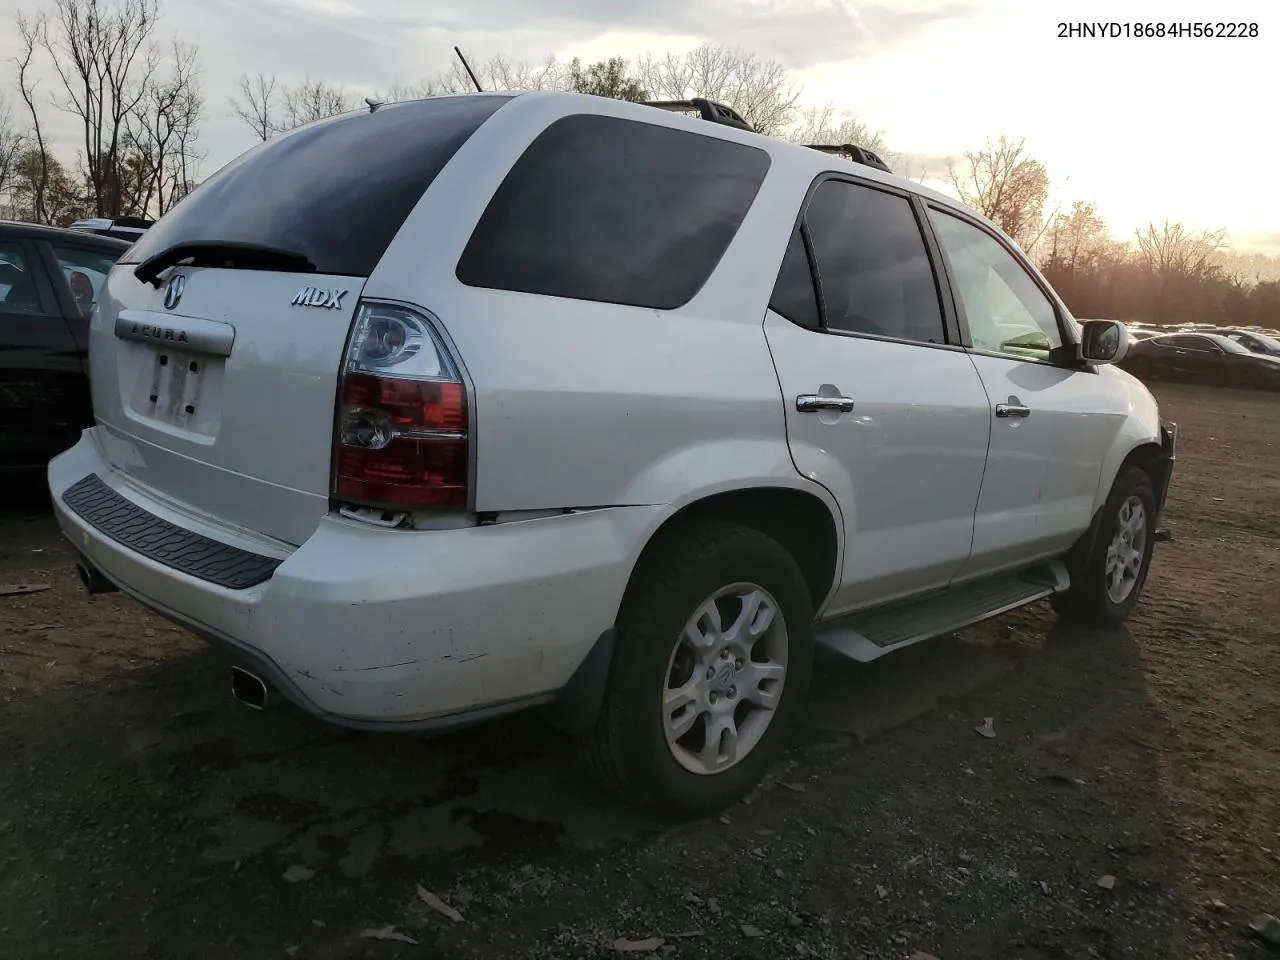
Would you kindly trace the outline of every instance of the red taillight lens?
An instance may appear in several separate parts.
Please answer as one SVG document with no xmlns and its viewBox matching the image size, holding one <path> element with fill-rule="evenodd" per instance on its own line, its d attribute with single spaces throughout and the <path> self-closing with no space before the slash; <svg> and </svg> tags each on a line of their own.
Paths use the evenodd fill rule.
<svg viewBox="0 0 1280 960">
<path fill-rule="evenodd" d="M 334 495 L 340 499 L 386 507 L 465 507 L 468 499 L 469 461 L 468 410 L 466 389 L 427 318 L 400 306 L 365 303 L 360 305 L 341 383 L 334 465 Z"/>
</svg>

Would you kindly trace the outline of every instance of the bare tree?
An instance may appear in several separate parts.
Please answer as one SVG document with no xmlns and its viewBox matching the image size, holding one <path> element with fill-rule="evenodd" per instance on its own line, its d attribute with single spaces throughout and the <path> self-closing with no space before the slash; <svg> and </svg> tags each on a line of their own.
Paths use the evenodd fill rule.
<svg viewBox="0 0 1280 960">
<path fill-rule="evenodd" d="M 779 134 L 781 138 L 798 143 L 832 145 L 853 144 L 880 153 L 885 150 L 883 131 L 874 131 L 852 111 L 839 109 L 833 103 L 822 107 L 808 107 L 798 111 L 794 123 Z"/>
<path fill-rule="evenodd" d="M 1047 257 L 1056 260 L 1069 275 L 1073 275 L 1081 268 L 1089 266 L 1091 261 L 1104 251 L 1111 241 L 1105 222 L 1096 213 L 1096 205 L 1082 201 L 1075 201 L 1069 213 L 1058 213 L 1047 231 Z"/>
<path fill-rule="evenodd" d="M 50 222 L 49 208 L 46 202 L 50 178 L 50 159 L 36 102 L 38 80 L 34 80 L 32 65 L 37 48 L 43 46 L 43 38 L 47 25 L 43 14 L 31 21 L 20 13 L 15 18 L 22 44 L 21 53 L 16 59 L 19 93 L 31 117 L 34 148 L 24 155 L 25 162 L 22 169 L 28 185 L 30 218 L 38 222 Z"/>
<path fill-rule="evenodd" d="M 172 65 L 166 76 L 156 72 L 149 81 L 143 99 L 127 121 L 128 148 L 127 181 L 123 186 L 122 207 L 141 216 L 161 216 L 183 195 L 201 157 L 195 150 L 196 131 L 203 112 L 203 99 L 199 84 L 199 69 L 195 47 L 174 41 Z"/>
<path fill-rule="evenodd" d="M 307 79 L 294 87 L 285 87 L 282 92 L 283 129 L 289 129 L 346 112 L 354 108 L 355 97 L 343 87 L 320 80 Z"/>
<path fill-rule="evenodd" d="M 1194 233 L 1186 229 L 1183 224 L 1166 222 L 1161 226 L 1151 224 L 1135 232 L 1139 262 L 1153 282 L 1153 313 L 1158 322 L 1169 323 L 1179 321 L 1191 299 L 1187 294 L 1219 276 L 1220 268 L 1215 261 L 1224 243 L 1226 234 L 1224 230 L 1204 230 Z"/>
<path fill-rule="evenodd" d="M 83 135 L 83 156 L 97 216 L 117 216 L 121 209 L 121 154 L 128 118 L 145 97 L 147 86 L 158 64 L 158 56 L 151 39 L 159 13 L 158 0 L 118 0 L 115 6 L 107 6 L 105 0 L 55 0 L 55 18 L 43 35 L 44 44 L 66 93 L 59 106 L 79 119 Z"/>
<path fill-rule="evenodd" d="M 781 138 L 792 142 L 810 145 L 855 145 L 876 153 L 886 164 L 896 171 L 902 160 L 901 156 L 887 147 L 883 131 L 874 131 L 852 111 L 839 109 L 833 103 L 822 107 L 810 107 L 800 110 L 794 123 L 779 134 Z"/>
<path fill-rule="evenodd" d="M 768 134 L 778 134 L 787 129 L 795 119 L 800 88 L 793 84 L 785 68 L 777 61 L 759 59 L 756 55 L 740 49 L 706 43 L 685 54 L 679 55 L 669 53 L 659 59 L 648 53 L 637 62 L 635 72 L 637 83 L 654 98 L 679 100 L 694 97 L 704 97 L 724 103 L 738 111 L 756 130 Z"/>
<path fill-rule="evenodd" d="M 445 91 L 438 88 L 433 81 L 429 80 L 418 83 L 397 82 L 385 91 L 376 91 L 371 98 L 377 102 L 388 103 L 419 99 L 436 95 Z"/>
<path fill-rule="evenodd" d="M 1045 230 L 1048 222 L 1043 214 L 1049 187 L 1048 173 L 1042 163 L 1026 155 L 1024 139 L 1011 140 L 1002 136 L 996 141 L 989 141 L 983 150 L 966 153 L 967 169 L 958 174 L 953 163 L 948 162 L 948 173 L 961 201 L 994 222 L 1030 253 Z"/>
<path fill-rule="evenodd" d="M 483 62 L 463 51 L 472 66 L 483 92 L 514 91 L 569 90 L 573 88 L 570 72 L 572 66 L 561 62 L 553 55 L 547 57 L 539 64 L 515 60 L 498 53 Z M 418 96 L 475 92 L 476 88 L 462 63 L 455 58 L 446 70 L 410 89 Z"/>
<path fill-rule="evenodd" d="M 280 130 L 279 108 L 277 90 L 277 79 L 275 73 L 268 77 L 261 72 L 251 77 L 245 73 L 241 75 L 238 82 L 240 98 L 231 97 L 231 105 L 235 116 L 251 128 L 256 136 L 264 142 Z"/>
<path fill-rule="evenodd" d="M 17 165 L 20 154 L 26 143 L 25 132 L 19 128 L 6 94 L 0 90 L 0 210 L 6 210 L 12 206 L 12 197 L 17 177 Z M 4 201 L 5 196 L 10 200 Z"/>
<path fill-rule="evenodd" d="M 1220 267 L 1224 275 L 1244 285 L 1262 282 L 1273 282 L 1280 281 L 1280 256 L 1268 254 L 1259 250 L 1245 251 L 1223 249 L 1219 251 L 1213 262 Z"/>
<path fill-rule="evenodd" d="M 1161 226 L 1151 224 L 1135 232 L 1139 255 L 1150 270 L 1168 275 L 1199 278 L 1207 275 L 1215 269 L 1214 258 L 1223 245 L 1226 235 L 1224 230 L 1203 230 L 1197 233 L 1189 232 L 1183 224 L 1166 222 Z"/>
</svg>

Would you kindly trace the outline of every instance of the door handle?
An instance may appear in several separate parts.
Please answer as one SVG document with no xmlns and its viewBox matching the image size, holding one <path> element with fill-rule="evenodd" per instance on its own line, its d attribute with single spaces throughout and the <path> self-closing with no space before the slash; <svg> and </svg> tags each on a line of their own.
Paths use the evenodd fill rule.
<svg viewBox="0 0 1280 960">
<path fill-rule="evenodd" d="M 800 412 L 821 412 L 825 411 L 850 412 L 854 410 L 855 404 L 851 398 L 845 397 L 832 397 L 816 395 L 798 395 L 796 399 L 796 409 Z"/>
<path fill-rule="evenodd" d="M 995 407 L 995 415 L 999 418 L 1025 418 L 1029 417 L 1031 412 L 1030 408 L 1024 405 L 1012 403 L 998 403 Z"/>
</svg>

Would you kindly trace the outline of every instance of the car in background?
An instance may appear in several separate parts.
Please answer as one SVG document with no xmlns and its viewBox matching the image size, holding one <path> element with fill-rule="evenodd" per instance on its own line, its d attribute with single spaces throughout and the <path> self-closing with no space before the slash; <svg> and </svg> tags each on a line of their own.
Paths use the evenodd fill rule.
<svg viewBox="0 0 1280 960">
<path fill-rule="evenodd" d="M 1181 382 L 1252 389 L 1280 390 L 1280 356 L 1253 353 L 1235 340 L 1221 334 L 1196 332 L 1159 335 L 1133 343 L 1120 366 L 1141 380 Z"/>
<path fill-rule="evenodd" d="M 1209 332 L 1227 337 L 1244 347 L 1252 353 L 1273 356 L 1280 356 L 1280 340 L 1253 330 L 1238 328 L 1225 327 L 1215 329 Z"/>
<path fill-rule="evenodd" d="M 155 221 L 139 218 L 118 217 L 116 218 L 91 218 L 78 220 L 71 224 L 69 229 L 113 238 L 132 243 L 138 240 Z"/>
<path fill-rule="evenodd" d="M 131 244 L 99 235 L 26 223 L 0 221 L 0 471 L 45 467 L 50 458 L 75 443 L 82 429 L 92 424 L 87 355 L 89 321 L 108 271 Z"/>
</svg>

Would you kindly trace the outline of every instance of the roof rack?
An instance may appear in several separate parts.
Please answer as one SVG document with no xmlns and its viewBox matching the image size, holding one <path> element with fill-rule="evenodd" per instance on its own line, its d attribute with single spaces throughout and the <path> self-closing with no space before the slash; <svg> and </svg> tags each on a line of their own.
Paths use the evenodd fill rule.
<svg viewBox="0 0 1280 960">
<path fill-rule="evenodd" d="M 660 101 L 643 101 L 645 105 L 673 112 L 695 113 L 704 120 L 754 132 L 754 128 L 736 111 L 724 104 L 703 98 L 694 98 L 686 100 Z M 807 144 L 809 148 L 830 154 L 843 156 L 855 162 L 889 173 L 893 172 L 883 160 L 872 151 L 852 144 L 835 145 L 825 144 Z"/>
<path fill-rule="evenodd" d="M 730 107 L 721 103 L 703 98 L 693 98 L 688 100 L 664 101 L 644 101 L 645 105 L 674 112 L 697 113 L 701 119 L 749 131 L 755 130 L 743 117 Z"/>
<path fill-rule="evenodd" d="M 855 162 L 889 173 L 893 172 L 879 156 L 870 150 L 851 144 L 836 145 L 822 144 L 807 144 L 809 148 L 830 154 L 844 156 Z"/>
</svg>

